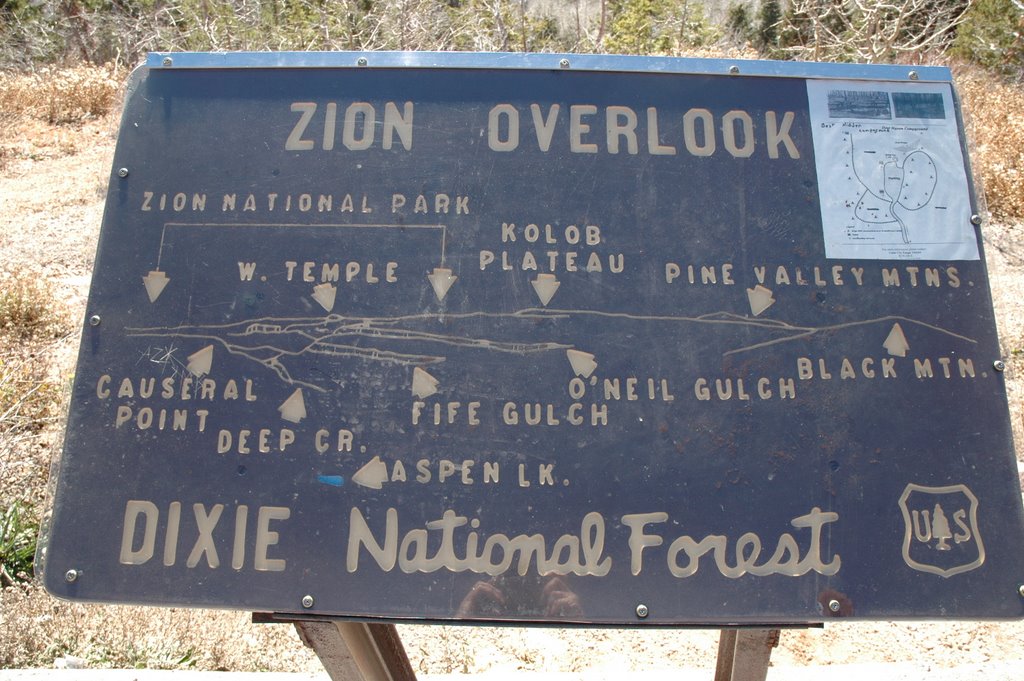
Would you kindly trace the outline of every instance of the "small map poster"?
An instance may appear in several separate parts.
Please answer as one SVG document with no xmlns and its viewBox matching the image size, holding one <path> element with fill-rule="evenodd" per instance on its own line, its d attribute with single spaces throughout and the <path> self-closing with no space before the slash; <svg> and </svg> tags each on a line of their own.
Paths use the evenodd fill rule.
<svg viewBox="0 0 1024 681">
<path fill-rule="evenodd" d="M 819 185 L 826 254 L 828 258 L 959 260 L 977 260 L 980 254 L 971 220 L 970 200 L 951 89 L 948 84 L 888 84 L 825 80 L 807 82 L 809 106 Z"/>
</svg>

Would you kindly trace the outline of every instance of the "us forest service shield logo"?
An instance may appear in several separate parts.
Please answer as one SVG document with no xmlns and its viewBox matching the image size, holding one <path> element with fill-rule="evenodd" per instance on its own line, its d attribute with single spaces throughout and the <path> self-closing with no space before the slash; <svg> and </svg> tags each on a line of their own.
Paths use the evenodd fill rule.
<svg viewBox="0 0 1024 681">
<path fill-rule="evenodd" d="M 935 487 L 912 484 L 907 485 L 899 500 L 905 527 L 902 555 L 907 565 L 913 569 L 939 575 L 945 578 L 976 569 L 984 563 L 985 551 L 977 521 L 978 499 L 964 484 Z"/>
</svg>

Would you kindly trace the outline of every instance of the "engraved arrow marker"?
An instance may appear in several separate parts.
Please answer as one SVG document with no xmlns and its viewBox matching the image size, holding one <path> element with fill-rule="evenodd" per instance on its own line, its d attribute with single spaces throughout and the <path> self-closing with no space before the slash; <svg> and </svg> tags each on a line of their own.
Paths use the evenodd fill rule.
<svg viewBox="0 0 1024 681">
<path fill-rule="evenodd" d="M 163 271 L 155 270 L 151 270 L 147 275 L 142 278 L 148 296 L 151 303 L 155 302 L 161 294 L 170 280 Z"/>
<path fill-rule="evenodd" d="M 542 305 L 546 307 L 560 287 L 560 283 L 553 274 L 538 274 L 537 278 L 531 282 L 534 289 Z"/>
<path fill-rule="evenodd" d="M 323 283 L 313 288 L 312 298 L 324 308 L 326 312 L 331 312 L 335 304 L 337 291 L 336 287 L 328 283 Z"/>
<path fill-rule="evenodd" d="M 883 343 L 883 347 L 887 350 L 890 356 L 906 357 L 907 352 L 910 346 L 899 323 L 894 323 L 894 325 Z"/>
<path fill-rule="evenodd" d="M 753 316 L 758 316 L 776 302 L 770 289 L 758 284 L 752 289 L 746 290 L 751 310 Z"/>
<path fill-rule="evenodd" d="M 423 399 L 434 394 L 438 391 L 437 387 L 439 383 L 437 379 L 421 368 L 415 366 L 413 373 L 411 392 L 416 398 Z"/>
<path fill-rule="evenodd" d="M 435 268 L 432 273 L 427 275 L 427 277 L 431 284 L 436 296 L 439 301 L 443 301 L 451 286 L 457 281 L 458 277 L 452 274 L 452 270 L 447 268 Z"/>
<path fill-rule="evenodd" d="M 565 352 L 575 374 L 584 378 L 589 378 L 598 365 L 593 354 L 573 349 L 570 349 Z"/>
<path fill-rule="evenodd" d="M 351 480 L 359 485 L 373 489 L 381 489 L 384 483 L 387 479 L 387 466 L 378 456 L 374 456 L 371 460 L 362 467 L 352 476 Z"/>
<path fill-rule="evenodd" d="M 307 416 L 302 389 L 300 388 L 294 391 L 278 408 L 281 418 L 292 423 L 298 423 Z"/>
<path fill-rule="evenodd" d="M 188 356 L 187 361 L 187 370 L 196 376 L 208 375 L 212 368 L 214 345 L 209 345 Z"/>
</svg>

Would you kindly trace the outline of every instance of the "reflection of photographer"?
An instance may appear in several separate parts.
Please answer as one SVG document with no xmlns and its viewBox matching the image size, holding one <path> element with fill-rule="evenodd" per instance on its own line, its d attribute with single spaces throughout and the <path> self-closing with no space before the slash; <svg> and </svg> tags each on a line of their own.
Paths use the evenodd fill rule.
<svg viewBox="0 0 1024 681">
<path fill-rule="evenodd" d="M 475 616 L 479 617 L 498 616 L 541 617 L 582 617 L 583 611 L 579 598 L 569 587 L 565 578 L 558 576 L 540 577 L 533 574 L 522 576 L 515 573 L 492 577 L 489 581 L 481 580 L 476 582 L 462 601 L 457 612 L 458 617 Z"/>
</svg>

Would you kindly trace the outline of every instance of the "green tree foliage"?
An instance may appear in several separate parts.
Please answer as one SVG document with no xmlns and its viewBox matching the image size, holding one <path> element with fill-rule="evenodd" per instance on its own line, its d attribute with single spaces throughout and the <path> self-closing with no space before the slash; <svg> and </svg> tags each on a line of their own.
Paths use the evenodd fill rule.
<svg viewBox="0 0 1024 681">
<path fill-rule="evenodd" d="M 661 29 L 669 12 L 669 4 L 664 0 L 610 0 L 608 3 L 611 17 L 608 35 L 604 44 L 610 52 L 633 54 L 667 53 L 671 51 L 673 37 Z"/>
<path fill-rule="evenodd" d="M 560 35 L 555 21 L 527 11 L 526 0 L 0 0 L 0 67 L 75 60 L 99 64 L 111 62 L 134 66 L 147 51 L 308 50 L 494 50 L 569 51 L 573 46 Z"/>
<path fill-rule="evenodd" d="M 676 54 L 681 48 L 706 46 L 720 39 L 720 33 L 707 21 L 700 3 L 675 0 L 608 0 L 607 9 L 609 14 L 608 31 L 600 47 L 608 52 L 630 54 Z"/>
<path fill-rule="evenodd" d="M 12 585 L 18 582 L 28 582 L 34 577 L 34 558 L 37 542 L 38 526 L 28 518 L 24 507 L 18 502 L 4 509 L 0 509 L 0 588 Z"/>
<path fill-rule="evenodd" d="M 352 50 L 597 51 L 643 54 L 677 54 L 689 48 L 707 46 L 720 39 L 723 31 L 707 20 L 701 0 L 603 0 L 600 26 L 578 27 L 571 38 L 561 34 L 556 20 L 536 14 L 527 0 L 0 0 L 0 68 L 72 61 L 134 65 L 149 51 L 196 50 Z M 1024 71 L 1024 0 L 759 0 L 733 0 L 722 27 L 734 41 L 753 43 L 765 56 L 865 62 L 922 60 L 940 57 L 949 46 L 960 57 L 1019 79 Z"/>
<path fill-rule="evenodd" d="M 732 39 L 738 42 L 746 42 L 752 40 L 753 32 L 753 24 L 747 4 L 741 1 L 730 5 L 727 10 L 725 25 L 726 32 Z"/>
<path fill-rule="evenodd" d="M 757 29 L 755 35 L 755 45 L 758 49 L 767 54 L 773 53 L 778 48 L 780 24 L 782 18 L 782 10 L 779 0 L 762 0 L 759 12 Z"/>
<path fill-rule="evenodd" d="M 963 22 L 971 0 L 901 0 L 897 3 L 886 0 L 791 0 L 786 13 L 779 44 L 792 55 L 807 59 L 869 62 L 887 62 L 931 59 L 943 54 L 953 41 L 958 26 Z"/>
<path fill-rule="evenodd" d="M 825 58 L 823 52 L 828 48 L 833 59 L 844 61 L 852 59 L 852 51 L 842 48 L 841 43 L 851 23 L 851 18 L 847 9 L 842 3 L 833 3 L 826 0 L 798 0 L 788 5 L 779 34 L 779 46 L 790 53 L 818 60 Z"/>
<path fill-rule="evenodd" d="M 1024 76 L 1024 2 L 1012 0 L 975 0 L 965 16 L 964 22 L 959 26 L 952 50 L 955 55 L 999 73 L 1021 80 Z"/>
<path fill-rule="evenodd" d="M 490 0 L 446 0 L 449 6 L 448 13 L 452 26 L 450 47 L 445 49 L 503 51 L 551 51 L 568 49 L 559 33 L 557 24 L 551 17 L 539 17 L 528 13 L 525 0 L 512 0 L 501 2 Z"/>
</svg>

